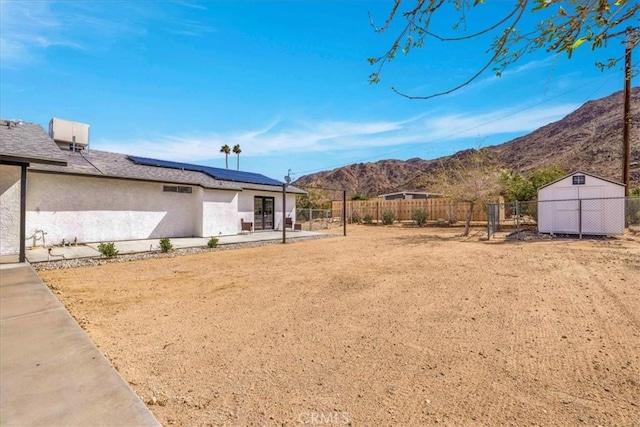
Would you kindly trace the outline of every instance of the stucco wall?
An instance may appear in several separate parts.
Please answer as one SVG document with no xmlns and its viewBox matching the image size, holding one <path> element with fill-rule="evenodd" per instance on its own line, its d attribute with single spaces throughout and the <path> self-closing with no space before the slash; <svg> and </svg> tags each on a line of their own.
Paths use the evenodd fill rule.
<svg viewBox="0 0 640 427">
<path fill-rule="evenodd" d="M 74 176 L 38 173 L 30 173 L 28 178 L 26 229 L 27 237 L 37 229 L 43 229 L 47 234 L 47 244 L 59 244 L 63 239 L 70 240 L 76 238 L 81 242 L 113 241 L 168 237 L 182 237 L 199 235 L 202 225 L 198 216 L 201 211 L 201 194 L 193 187 L 194 193 L 181 193 L 163 192 L 163 183 L 152 183 L 113 179 Z"/>
<path fill-rule="evenodd" d="M 21 168 L 18 166 L 4 165 L 0 165 L 0 255 L 12 255 L 19 254 L 20 248 L 20 202 Z"/>
<path fill-rule="evenodd" d="M 204 189 L 202 199 L 202 235 L 207 236 L 232 235 L 238 233 L 240 228 L 240 219 L 238 215 L 238 193 L 233 191 L 224 191 Z"/>
<path fill-rule="evenodd" d="M 248 222 L 254 222 L 254 200 L 255 196 L 270 197 L 274 197 L 274 230 L 281 230 L 282 222 L 282 192 L 270 192 L 260 191 L 246 190 L 239 193 L 238 206 L 238 224 L 241 218 Z M 286 216 L 293 218 L 295 223 L 295 194 L 287 194 L 286 212 Z"/>
</svg>

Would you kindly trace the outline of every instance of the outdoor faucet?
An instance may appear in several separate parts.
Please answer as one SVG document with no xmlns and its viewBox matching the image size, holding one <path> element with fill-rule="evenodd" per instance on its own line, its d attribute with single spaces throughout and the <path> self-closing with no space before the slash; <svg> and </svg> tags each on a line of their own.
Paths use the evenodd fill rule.
<svg viewBox="0 0 640 427">
<path fill-rule="evenodd" d="M 41 234 L 41 238 L 43 242 L 42 245 L 44 247 L 46 246 L 45 237 L 45 236 L 47 233 L 42 230 L 35 230 L 33 235 L 31 236 L 33 239 L 33 247 L 37 246 L 36 245 L 37 240 L 39 240 L 37 236 L 39 232 Z"/>
</svg>

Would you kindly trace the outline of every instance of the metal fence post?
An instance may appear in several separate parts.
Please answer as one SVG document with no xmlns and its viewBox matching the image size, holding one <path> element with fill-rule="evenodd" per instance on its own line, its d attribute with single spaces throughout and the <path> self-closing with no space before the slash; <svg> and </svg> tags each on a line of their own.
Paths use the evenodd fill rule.
<svg viewBox="0 0 640 427">
<path fill-rule="evenodd" d="M 347 201 L 346 194 L 346 190 L 344 190 L 343 193 L 343 233 L 345 237 L 347 234 L 347 229 L 346 210 L 346 205 Z"/>
<path fill-rule="evenodd" d="M 489 204 L 487 204 L 487 240 L 490 240 L 491 236 L 491 225 L 490 227 L 491 221 L 491 214 L 490 216 L 491 205 Z"/>
<path fill-rule="evenodd" d="M 579 235 L 579 239 L 582 239 L 582 199 L 579 199 L 578 202 L 578 221 Z"/>
<path fill-rule="evenodd" d="M 520 220 L 520 203 L 517 199 L 515 203 L 516 211 L 516 231 L 518 235 L 518 240 L 520 237 L 520 226 L 519 228 Z"/>
<path fill-rule="evenodd" d="M 283 198 L 282 207 L 282 220 L 281 224 L 282 228 L 282 243 L 286 245 L 286 190 L 287 184 L 283 182 L 282 187 L 282 194 Z"/>
</svg>

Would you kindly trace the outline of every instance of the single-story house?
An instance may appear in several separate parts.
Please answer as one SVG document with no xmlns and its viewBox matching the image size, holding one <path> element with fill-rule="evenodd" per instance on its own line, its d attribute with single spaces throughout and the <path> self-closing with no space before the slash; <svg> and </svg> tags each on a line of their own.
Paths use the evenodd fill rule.
<svg viewBox="0 0 640 427">
<path fill-rule="evenodd" d="M 434 198 L 442 197 L 442 194 L 437 193 L 421 192 L 403 191 L 401 192 L 397 192 L 379 195 L 378 197 L 387 200 L 412 200 Z"/>
<path fill-rule="evenodd" d="M 53 139 L 37 124 L 1 120 L 0 125 L 0 180 L 1 234 L 0 256 L 19 255 L 23 261 L 25 247 L 45 244 L 60 244 L 62 240 L 82 243 L 172 237 L 204 237 L 236 234 L 242 231 L 242 223 L 251 223 L 253 231 L 282 229 L 285 217 L 295 222 L 295 195 L 304 191 L 260 174 L 132 156 L 89 149 L 87 141 Z M 283 212 L 283 194 L 286 194 L 286 212 Z"/>
<path fill-rule="evenodd" d="M 624 184 L 581 171 L 577 171 L 539 188 L 538 193 L 538 231 L 543 233 L 587 235 L 615 235 L 624 234 L 625 228 L 625 188 Z"/>
</svg>

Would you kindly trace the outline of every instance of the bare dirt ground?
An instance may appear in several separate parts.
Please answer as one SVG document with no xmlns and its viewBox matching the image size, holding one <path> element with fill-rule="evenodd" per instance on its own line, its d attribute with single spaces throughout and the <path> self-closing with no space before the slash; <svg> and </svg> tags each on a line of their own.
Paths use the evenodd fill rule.
<svg viewBox="0 0 640 427">
<path fill-rule="evenodd" d="M 598 241 L 481 241 L 456 237 L 460 229 L 421 229 L 350 226 L 348 236 L 270 246 L 43 272 L 43 277 L 163 425 L 356 425 L 360 426 L 477 425 L 565 425 L 640 426 L 640 241 L 629 239 Z"/>
</svg>

